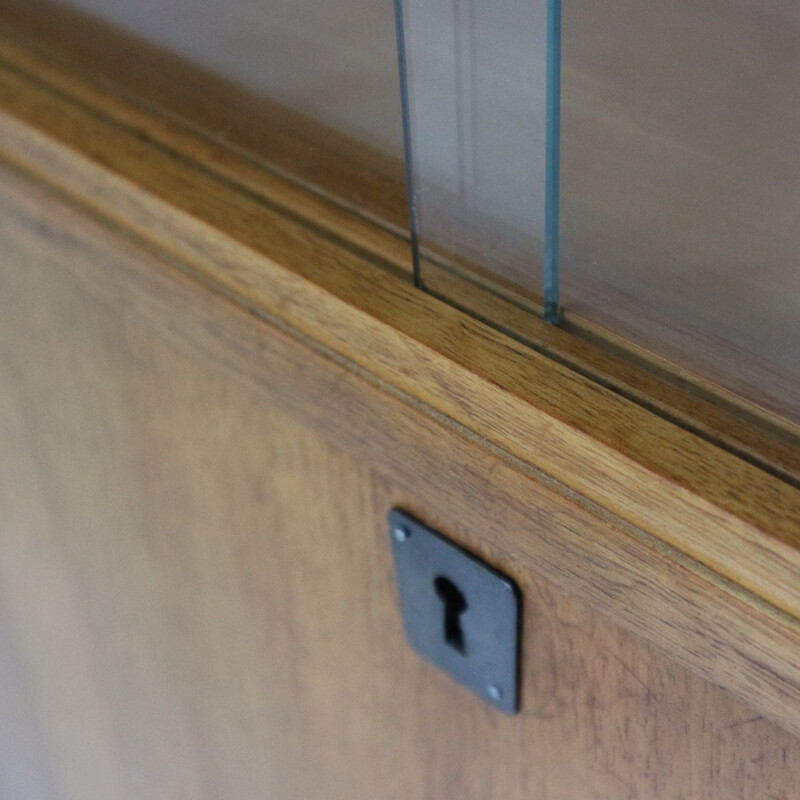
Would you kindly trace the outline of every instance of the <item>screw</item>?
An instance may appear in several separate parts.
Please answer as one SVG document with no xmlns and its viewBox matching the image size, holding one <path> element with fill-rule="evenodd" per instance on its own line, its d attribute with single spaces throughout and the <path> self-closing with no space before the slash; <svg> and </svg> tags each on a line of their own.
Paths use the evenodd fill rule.
<svg viewBox="0 0 800 800">
<path fill-rule="evenodd" d="M 499 702 L 502 697 L 502 691 L 499 686 L 493 685 L 489 685 L 487 688 L 487 693 L 490 699 L 495 702 Z"/>
<path fill-rule="evenodd" d="M 393 528 L 393 535 L 396 541 L 400 542 L 404 542 L 410 537 L 410 533 L 407 528 L 400 526 Z"/>
</svg>

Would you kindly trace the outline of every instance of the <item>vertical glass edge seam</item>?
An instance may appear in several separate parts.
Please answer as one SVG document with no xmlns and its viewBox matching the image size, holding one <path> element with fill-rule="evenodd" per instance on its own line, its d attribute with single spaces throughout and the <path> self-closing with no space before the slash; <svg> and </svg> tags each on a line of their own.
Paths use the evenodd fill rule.
<svg viewBox="0 0 800 800">
<path fill-rule="evenodd" d="M 560 111 L 561 89 L 561 0 L 547 0 L 547 83 L 546 106 L 546 164 L 544 268 L 544 320 L 554 325 L 561 321 L 562 313 L 560 307 L 559 268 L 560 232 L 559 228 L 560 176 Z"/>
<path fill-rule="evenodd" d="M 403 10 L 403 0 L 394 0 L 395 24 L 400 91 L 404 148 L 404 160 L 408 209 L 409 213 L 410 238 L 412 253 L 414 286 L 422 289 L 422 281 L 419 246 L 419 232 L 416 206 L 412 152 L 410 108 Z"/>
</svg>

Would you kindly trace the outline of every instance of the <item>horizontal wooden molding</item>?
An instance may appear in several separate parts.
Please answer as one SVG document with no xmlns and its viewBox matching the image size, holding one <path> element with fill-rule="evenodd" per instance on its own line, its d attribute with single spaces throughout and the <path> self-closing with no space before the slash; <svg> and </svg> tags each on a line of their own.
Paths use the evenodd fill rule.
<svg viewBox="0 0 800 800">
<path fill-rule="evenodd" d="M 800 486 L 800 436 L 792 423 L 764 412 L 744 400 L 719 391 L 718 387 L 697 380 L 695 376 L 680 372 L 667 362 L 592 327 L 578 326 L 573 319 L 556 326 L 544 324 L 537 314 L 537 306 L 517 290 L 508 290 L 447 266 L 431 264 L 427 268 L 424 288 L 515 338 L 623 395 L 753 463 L 794 486 Z"/>
</svg>

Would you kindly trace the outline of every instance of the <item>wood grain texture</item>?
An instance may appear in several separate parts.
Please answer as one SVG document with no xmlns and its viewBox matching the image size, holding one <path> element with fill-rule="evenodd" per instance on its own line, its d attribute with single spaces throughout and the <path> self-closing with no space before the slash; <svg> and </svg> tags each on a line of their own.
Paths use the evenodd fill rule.
<svg viewBox="0 0 800 800">
<path fill-rule="evenodd" d="M 753 616 L 751 608 L 561 497 L 441 418 L 437 419 L 201 287 L 148 247 L 100 223 L 5 167 L 0 172 L 0 533 L 0 710 L 0 793 L 14 798 L 247 798 L 579 800 L 717 798 L 736 800 L 791 800 L 800 779 L 800 742 L 738 701 L 602 617 L 608 611 L 630 626 L 620 608 L 648 601 L 649 626 L 668 649 L 670 636 L 681 638 L 685 655 L 705 653 L 721 680 L 744 674 L 759 680 L 766 693 L 778 693 L 778 625 L 766 618 L 728 652 L 724 636 L 735 620 Z M 393 504 L 404 505 L 515 577 L 525 594 L 523 711 L 518 717 L 504 718 L 422 662 L 406 645 L 397 608 L 384 515 Z"/>
<path fill-rule="evenodd" d="M 763 414 L 760 410 L 697 380 L 696 376 L 679 373 L 674 367 L 627 342 L 615 340 L 592 327 L 566 322 L 558 326 L 544 324 L 536 314 L 536 300 L 470 271 L 449 268 L 430 263 L 426 271 L 425 288 L 549 356 L 635 400 L 642 405 L 795 485 L 800 484 L 800 438 L 792 425 Z"/>
<path fill-rule="evenodd" d="M 413 396 L 558 481 L 564 487 L 653 536 L 794 616 L 800 616 L 800 491 L 675 424 L 413 288 L 406 279 L 377 269 L 375 263 L 325 234 L 272 207 L 174 151 L 166 149 L 8 69 L 0 75 L 2 150 L 6 158 L 60 187 L 191 264 L 196 277 L 239 299 L 244 305 L 275 316 L 402 391 Z"/>
<path fill-rule="evenodd" d="M 434 414 L 409 397 L 396 397 L 388 385 L 373 386 L 369 375 L 354 369 L 308 339 L 302 343 L 232 304 L 225 303 L 158 256 L 76 213 L 19 177 L 3 171 L 2 219 L 9 256 L 2 284 L 10 312 L 5 315 L 3 362 L 12 375 L 25 375 L 25 360 L 19 347 L 18 329 L 48 330 L 53 313 L 23 305 L 25 295 L 66 297 L 74 292 L 145 329 L 171 347 L 207 365 L 216 364 L 324 437 L 370 464 L 412 498 L 407 506 L 420 517 L 447 529 L 454 520 L 464 520 L 465 529 L 488 555 L 498 549 L 506 552 L 526 570 L 575 595 L 716 684 L 722 685 L 786 728 L 800 734 L 800 633 L 794 623 L 711 581 L 714 575 L 698 576 L 695 564 L 676 564 L 676 554 L 657 549 L 657 542 L 636 539 L 562 496 L 523 464 L 475 439 L 468 430 Z M 38 258 L 51 272 L 34 287 L 25 289 Z M 59 366 L 59 356 L 52 355 L 40 375 Z M 83 312 L 66 313 L 74 324 Z M 47 288 L 57 276 L 64 286 Z M 60 335 L 54 334 L 48 340 L 55 347 Z"/>
</svg>

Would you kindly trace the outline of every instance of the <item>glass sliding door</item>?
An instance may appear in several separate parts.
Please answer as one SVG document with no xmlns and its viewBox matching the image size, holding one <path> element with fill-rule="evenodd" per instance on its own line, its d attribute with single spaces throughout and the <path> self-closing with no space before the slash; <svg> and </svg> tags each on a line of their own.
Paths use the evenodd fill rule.
<svg viewBox="0 0 800 800">
<path fill-rule="evenodd" d="M 400 94 L 392 0 L 167 0 L 0 0 L 2 16 L 39 39 L 46 35 L 73 66 L 84 66 L 88 74 L 120 93 L 192 126 L 196 131 L 241 151 L 264 167 L 277 170 L 385 224 L 407 229 Z"/>
</svg>

